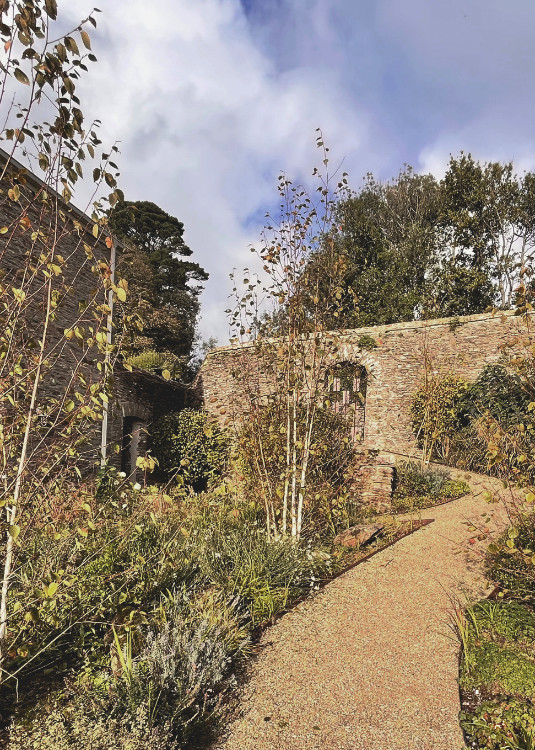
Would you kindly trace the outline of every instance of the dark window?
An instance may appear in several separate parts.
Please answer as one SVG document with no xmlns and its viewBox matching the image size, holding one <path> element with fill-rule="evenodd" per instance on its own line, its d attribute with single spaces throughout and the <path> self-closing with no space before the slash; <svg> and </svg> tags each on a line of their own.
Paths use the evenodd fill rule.
<svg viewBox="0 0 535 750">
<path fill-rule="evenodd" d="M 326 376 L 326 390 L 329 394 L 329 400 L 334 411 L 350 419 L 353 440 L 358 441 L 364 438 L 365 409 L 367 378 L 366 371 L 363 366 L 348 362 L 337 364 L 328 369 Z"/>
</svg>

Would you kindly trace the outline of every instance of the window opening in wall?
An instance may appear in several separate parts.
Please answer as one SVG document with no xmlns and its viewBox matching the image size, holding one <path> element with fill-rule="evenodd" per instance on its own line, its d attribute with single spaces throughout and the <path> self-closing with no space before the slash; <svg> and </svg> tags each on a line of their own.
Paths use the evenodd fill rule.
<svg viewBox="0 0 535 750">
<path fill-rule="evenodd" d="M 136 417 L 125 417 L 123 421 L 122 464 L 121 468 L 126 474 L 129 479 L 135 480 L 136 472 L 136 463 L 140 453 L 140 445 L 142 436 L 142 432 L 145 426 L 144 421 Z"/>
<path fill-rule="evenodd" d="M 363 439 L 364 435 L 367 376 L 366 369 L 361 365 L 346 362 L 333 365 L 326 373 L 326 390 L 329 394 L 332 409 L 343 416 L 349 418 L 351 422 L 351 432 L 353 441 L 359 441 Z"/>
</svg>

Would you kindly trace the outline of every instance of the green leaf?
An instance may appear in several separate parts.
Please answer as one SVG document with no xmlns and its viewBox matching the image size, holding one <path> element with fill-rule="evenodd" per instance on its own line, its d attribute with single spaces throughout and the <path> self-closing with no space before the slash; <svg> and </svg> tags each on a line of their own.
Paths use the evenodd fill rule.
<svg viewBox="0 0 535 750">
<path fill-rule="evenodd" d="M 19 525 L 15 524 L 14 525 L 10 525 L 8 529 L 9 536 L 15 541 L 18 537 L 20 533 L 21 530 Z"/>
<path fill-rule="evenodd" d="M 127 296 L 126 292 L 122 287 L 118 287 L 116 292 L 118 300 L 121 302 L 126 302 Z"/>
<path fill-rule="evenodd" d="M 58 582 L 56 581 L 52 581 L 48 587 L 47 586 L 46 593 L 48 598 L 52 598 L 56 592 L 58 588 Z"/>
<path fill-rule="evenodd" d="M 166 369 L 162 371 L 162 377 L 166 380 L 170 380 L 171 378 L 171 374 L 169 370 Z"/>
<path fill-rule="evenodd" d="M 28 77 L 20 68 L 16 68 L 14 72 L 15 78 L 21 83 L 27 85 L 31 84 Z"/>
</svg>

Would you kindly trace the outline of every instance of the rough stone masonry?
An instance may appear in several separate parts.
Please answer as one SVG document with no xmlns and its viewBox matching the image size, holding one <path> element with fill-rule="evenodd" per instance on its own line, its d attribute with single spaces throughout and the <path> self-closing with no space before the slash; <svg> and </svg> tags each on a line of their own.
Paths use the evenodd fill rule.
<svg viewBox="0 0 535 750">
<path fill-rule="evenodd" d="M 335 359 L 328 364 L 351 363 L 365 368 L 367 377 L 363 436 L 359 446 L 362 451 L 374 456 L 374 461 L 363 462 L 360 472 L 366 475 L 363 483 L 369 499 L 381 504 L 390 491 L 394 461 L 392 454 L 419 455 L 411 426 L 410 407 L 412 396 L 423 381 L 426 365 L 434 375 L 454 373 L 470 381 L 475 380 L 485 365 L 499 361 L 503 345 L 520 336 L 531 336 L 526 321 L 512 312 L 488 313 L 458 318 L 408 322 L 343 331 L 338 334 L 339 345 Z M 253 346 L 245 345 L 216 349 L 207 356 L 195 385 L 207 409 L 224 427 L 231 428 L 238 425 L 244 414 L 245 402 L 238 372 L 242 370 L 247 360 L 255 357 Z M 377 344 L 376 348 L 364 349 L 358 344 L 366 336 L 371 336 Z"/>
</svg>

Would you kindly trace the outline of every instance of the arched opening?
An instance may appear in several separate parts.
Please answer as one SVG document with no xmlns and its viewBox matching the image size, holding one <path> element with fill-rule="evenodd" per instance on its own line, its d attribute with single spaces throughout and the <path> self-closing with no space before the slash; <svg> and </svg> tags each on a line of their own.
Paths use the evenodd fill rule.
<svg viewBox="0 0 535 750">
<path fill-rule="evenodd" d="M 332 409 L 350 420 L 352 439 L 356 442 L 362 441 L 364 437 L 366 393 L 367 383 L 367 373 L 365 368 L 361 365 L 349 362 L 342 362 L 331 366 L 327 371 L 326 376 L 325 389 L 328 394 Z"/>
</svg>

